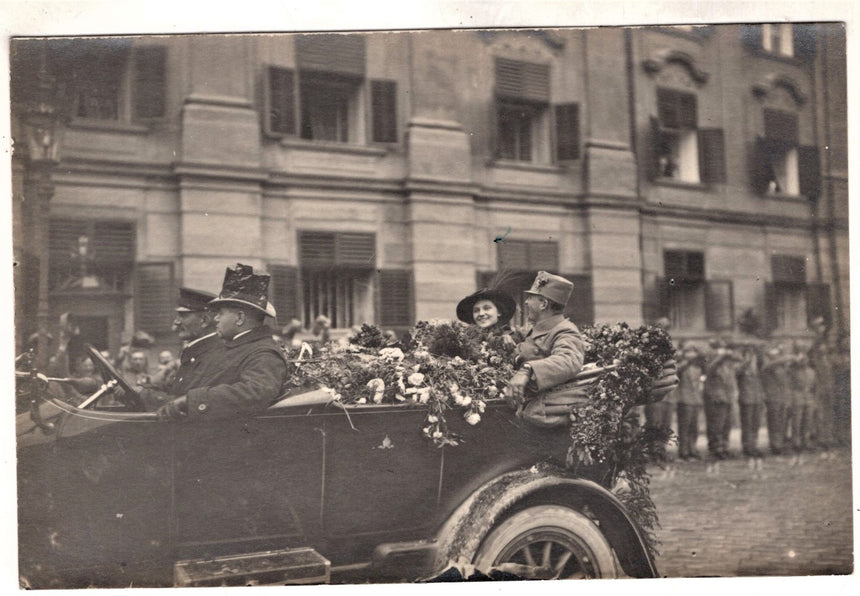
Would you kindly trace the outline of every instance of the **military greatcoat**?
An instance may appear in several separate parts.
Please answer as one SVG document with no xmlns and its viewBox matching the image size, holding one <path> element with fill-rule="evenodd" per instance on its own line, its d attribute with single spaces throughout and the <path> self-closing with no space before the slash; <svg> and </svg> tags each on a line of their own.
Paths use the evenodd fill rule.
<svg viewBox="0 0 860 596">
<path fill-rule="evenodd" d="M 532 366 L 534 382 L 537 390 L 541 391 L 571 380 L 578 374 L 583 363 L 586 344 L 576 325 L 562 315 L 558 314 L 537 323 L 529 330 L 524 339 L 517 347 L 516 354 L 518 363 L 528 362 Z"/>
<path fill-rule="evenodd" d="M 233 416 L 261 411 L 276 401 L 282 393 L 287 376 L 287 364 L 283 353 L 272 338 L 272 331 L 266 326 L 261 326 L 236 338 L 224 341 L 224 350 L 219 352 L 206 369 L 214 372 L 204 387 L 188 389 L 187 396 L 189 418 Z"/>
</svg>

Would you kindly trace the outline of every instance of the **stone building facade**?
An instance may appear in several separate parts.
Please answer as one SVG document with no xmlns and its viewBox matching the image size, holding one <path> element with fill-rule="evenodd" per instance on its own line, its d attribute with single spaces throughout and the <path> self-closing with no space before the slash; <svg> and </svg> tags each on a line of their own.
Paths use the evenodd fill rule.
<svg viewBox="0 0 860 596">
<path fill-rule="evenodd" d="M 272 273 L 272 297 L 282 324 L 295 316 L 308 326 L 322 313 L 338 330 L 366 322 L 399 329 L 425 318 L 453 318 L 456 301 L 486 283 L 522 291 L 537 269 L 555 271 L 576 281 L 569 314 L 576 323 L 671 320 L 675 336 L 701 338 L 750 330 L 790 338 L 806 338 L 810 319 L 822 314 L 840 336 L 848 332 L 847 127 L 844 29 L 839 24 L 401 32 L 340 35 L 304 34 L 154 36 L 104 39 L 15 40 L 12 47 L 13 137 L 24 133 L 14 107 L 24 100 L 40 60 L 56 75 L 67 119 L 48 208 L 48 239 L 32 239 L 30 160 L 23 150 L 13 156 L 13 200 L 19 342 L 34 330 L 38 273 L 32 265 L 34 255 L 48 250 L 50 320 L 64 312 L 75 312 L 91 342 L 113 351 L 134 329 L 145 329 L 169 345 L 172 301 L 180 284 L 217 292 L 226 266 L 240 261 Z"/>
</svg>

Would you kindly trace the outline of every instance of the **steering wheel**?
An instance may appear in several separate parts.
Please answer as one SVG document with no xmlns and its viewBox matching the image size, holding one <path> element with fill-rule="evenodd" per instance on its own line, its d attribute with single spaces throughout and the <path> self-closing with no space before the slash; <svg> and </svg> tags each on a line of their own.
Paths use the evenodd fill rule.
<svg viewBox="0 0 860 596">
<path fill-rule="evenodd" d="M 115 380 L 118 387 L 122 391 L 117 394 L 118 399 L 134 411 L 146 411 L 145 405 L 138 392 L 133 388 L 107 359 L 96 349 L 92 346 L 86 343 L 85 348 L 87 352 L 94 364 L 98 369 L 104 381 Z"/>
</svg>

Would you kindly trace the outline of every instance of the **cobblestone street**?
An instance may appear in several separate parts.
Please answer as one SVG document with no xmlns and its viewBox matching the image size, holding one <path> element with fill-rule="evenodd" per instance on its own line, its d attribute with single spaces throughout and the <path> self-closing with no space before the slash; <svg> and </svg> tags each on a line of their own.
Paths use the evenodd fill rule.
<svg viewBox="0 0 860 596">
<path fill-rule="evenodd" d="M 662 528 L 657 533 L 662 544 L 657 562 L 658 569 L 663 577 L 812 575 L 851 573 L 853 568 L 853 536 L 850 450 L 843 448 L 827 454 L 811 453 L 795 456 L 765 457 L 757 467 L 751 460 L 739 458 L 718 462 L 709 459 L 688 462 L 675 461 L 665 470 L 652 470 L 652 495 L 656 504 Z"/>
</svg>

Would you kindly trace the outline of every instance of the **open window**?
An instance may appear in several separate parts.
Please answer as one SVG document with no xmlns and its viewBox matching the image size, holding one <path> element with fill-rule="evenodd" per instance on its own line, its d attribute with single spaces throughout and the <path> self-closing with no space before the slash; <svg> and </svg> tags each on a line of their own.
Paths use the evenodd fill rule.
<svg viewBox="0 0 860 596">
<path fill-rule="evenodd" d="M 367 140 L 383 143 L 397 142 L 397 83 L 391 80 L 367 80 L 366 75 L 366 54 L 364 37 L 355 35 L 328 34 L 324 35 L 304 35 L 296 38 L 296 68 L 269 66 L 265 69 L 265 131 L 272 136 L 297 136 L 303 139 L 344 143 L 361 144 Z"/>
<path fill-rule="evenodd" d="M 752 24 L 742 25 L 740 29 L 742 42 L 748 47 L 751 52 L 774 57 L 804 60 L 809 60 L 814 56 L 816 49 L 816 25 L 809 23 L 767 23 L 763 24 Z"/>
<path fill-rule="evenodd" d="M 546 164 L 570 161 L 580 158 L 580 120 L 579 105 L 573 102 L 550 105 L 550 65 L 499 58 L 495 58 L 495 94 L 492 126 L 494 131 L 494 154 L 497 159 Z"/>
<path fill-rule="evenodd" d="M 659 297 L 659 315 L 668 317 L 674 329 L 699 331 L 703 330 L 716 331 L 727 331 L 733 328 L 734 321 L 733 286 L 731 280 L 706 280 L 704 253 L 696 251 L 683 251 L 672 250 L 664 252 L 664 265 L 665 277 L 657 280 Z"/>
<path fill-rule="evenodd" d="M 656 179 L 672 179 L 689 183 L 722 183 L 726 181 L 723 130 L 718 128 L 698 128 L 697 99 L 695 94 L 668 88 L 657 88 L 657 106 L 658 116 L 652 119 L 652 138 L 654 159 L 652 177 Z"/>
<path fill-rule="evenodd" d="M 820 169 L 818 148 L 813 146 L 800 146 L 799 141 L 797 114 L 770 108 L 764 108 L 764 135 L 757 138 L 753 159 L 751 164 L 753 189 L 760 195 L 803 195 L 811 199 L 817 198 L 820 192 Z"/>
<path fill-rule="evenodd" d="M 780 333 L 805 331 L 811 329 L 811 321 L 821 315 L 828 323 L 831 317 L 830 298 L 830 288 L 828 284 L 806 282 L 806 260 L 804 256 L 788 255 L 773 255 L 771 258 L 772 282 L 766 284 L 765 297 L 766 322 L 768 331 Z"/>
</svg>

